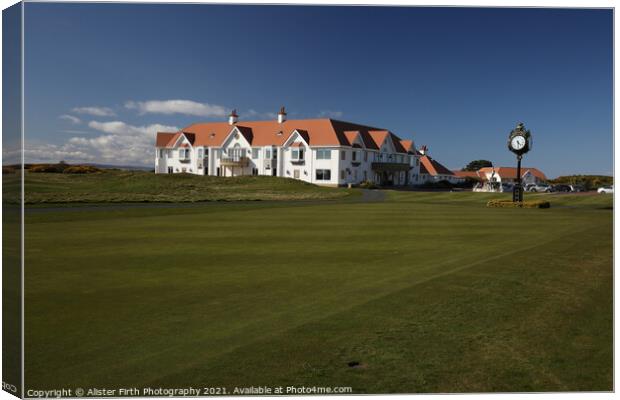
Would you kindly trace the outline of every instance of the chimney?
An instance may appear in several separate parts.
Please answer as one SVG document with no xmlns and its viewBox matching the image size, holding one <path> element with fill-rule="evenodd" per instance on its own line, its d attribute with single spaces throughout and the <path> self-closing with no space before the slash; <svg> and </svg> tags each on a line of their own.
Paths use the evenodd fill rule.
<svg viewBox="0 0 620 400">
<path fill-rule="evenodd" d="M 238 119 L 238 116 L 236 112 L 236 108 L 235 110 L 234 108 L 229 116 L 229 125 L 233 125 L 237 123 Z"/>
<path fill-rule="evenodd" d="M 286 122 L 286 117 L 287 113 L 285 112 L 285 108 L 286 107 L 282 106 L 278 114 L 278 123 L 282 124 L 285 120 Z"/>
<path fill-rule="evenodd" d="M 427 152 L 428 154 L 428 149 L 426 145 L 423 145 L 418 151 L 423 155 L 428 155 Z"/>
</svg>

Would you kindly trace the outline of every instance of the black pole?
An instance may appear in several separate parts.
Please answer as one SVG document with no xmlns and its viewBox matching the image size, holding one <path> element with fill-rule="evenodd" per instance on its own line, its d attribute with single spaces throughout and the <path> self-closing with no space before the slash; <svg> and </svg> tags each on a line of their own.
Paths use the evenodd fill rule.
<svg viewBox="0 0 620 400">
<path fill-rule="evenodd" d="M 517 165 L 517 183 L 520 187 L 521 185 L 521 161 L 522 157 L 523 156 L 519 155 L 517 157 L 518 162 Z"/>
<path fill-rule="evenodd" d="M 513 202 L 522 202 L 523 200 L 523 189 L 521 185 L 521 163 L 522 155 L 517 155 L 517 161 L 518 159 L 517 167 L 517 171 L 516 184 L 513 190 Z"/>
</svg>

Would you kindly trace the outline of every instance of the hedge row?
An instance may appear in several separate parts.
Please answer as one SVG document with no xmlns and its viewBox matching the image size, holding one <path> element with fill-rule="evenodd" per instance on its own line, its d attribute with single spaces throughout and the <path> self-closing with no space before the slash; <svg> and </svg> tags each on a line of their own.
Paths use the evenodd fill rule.
<svg viewBox="0 0 620 400">
<path fill-rule="evenodd" d="M 85 174 L 103 172 L 100 168 L 95 167 L 86 165 L 78 165 L 68 166 L 70 165 L 59 163 L 61 164 L 40 164 L 32 165 L 28 170 L 29 172 L 36 173 L 56 173 L 79 174 Z"/>
<path fill-rule="evenodd" d="M 494 199 L 487 202 L 487 207 L 504 208 L 550 208 L 550 202 L 545 200 L 534 200 L 519 202 L 513 202 L 510 200 L 502 200 Z"/>
</svg>

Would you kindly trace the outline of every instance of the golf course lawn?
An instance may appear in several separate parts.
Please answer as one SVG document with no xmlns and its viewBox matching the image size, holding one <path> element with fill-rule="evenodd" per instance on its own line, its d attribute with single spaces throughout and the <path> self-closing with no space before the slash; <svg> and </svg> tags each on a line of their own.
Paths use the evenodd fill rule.
<svg viewBox="0 0 620 400">
<path fill-rule="evenodd" d="M 226 387 L 229 395 L 236 386 L 350 386 L 355 393 L 612 390 L 612 196 L 526 195 L 526 199 L 550 198 L 551 209 L 496 209 L 485 207 L 486 201 L 501 194 L 388 192 L 384 202 L 363 202 L 362 196 L 319 202 L 250 202 L 156 207 L 41 209 L 26 207 L 25 246 L 25 389 L 151 387 Z"/>
</svg>

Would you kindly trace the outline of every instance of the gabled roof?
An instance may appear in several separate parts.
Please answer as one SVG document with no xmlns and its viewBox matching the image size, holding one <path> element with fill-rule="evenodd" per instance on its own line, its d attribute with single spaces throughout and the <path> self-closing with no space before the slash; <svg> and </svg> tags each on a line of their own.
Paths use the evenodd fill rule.
<svg viewBox="0 0 620 400">
<path fill-rule="evenodd" d="M 466 178 L 481 179 L 481 178 L 478 171 L 466 171 L 454 170 L 453 173 L 456 177 Z"/>
<path fill-rule="evenodd" d="M 234 127 L 237 127 L 252 146 L 282 146 L 296 129 L 311 146 L 351 146 L 356 136 L 345 132 L 357 132 L 365 146 L 370 149 L 378 150 L 387 137 L 391 137 L 397 152 L 407 153 L 397 136 L 387 130 L 348 122 L 330 119 L 307 119 L 305 120 L 287 120 L 281 123 L 275 120 L 261 121 L 241 121 L 233 125 L 226 122 L 220 122 L 198 123 L 187 126 L 181 132 L 194 135 L 193 146 L 206 146 L 221 147 L 225 139 Z M 156 142 L 158 147 L 170 145 L 169 133 L 158 133 Z"/>
<path fill-rule="evenodd" d="M 493 169 L 500 178 L 505 179 L 516 179 L 517 175 L 517 168 L 513 167 L 484 167 L 479 170 L 479 173 L 492 173 Z M 536 168 L 526 167 L 521 167 L 521 178 L 529 172 L 529 173 L 542 180 L 548 180 L 544 173 Z"/>
<path fill-rule="evenodd" d="M 433 176 L 440 175 L 454 175 L 453 172 L 438 162 L 427 155 L 420 156 L 421 169 L 421 173 L 428 173 Z M 422 168 L 423 169 L 428 172 L 422 172 Z"/>
<path fill-rule="evenodd" d="M 176 139 L 180 134 L 178 133 L 174 133 L 158 132 L 157 134 L 156 143 L 156 147 L 166 147 L 170 144 L 169 143 Z"/>
<path fill-rule="evenodd" d="M 413 153 L 415 152 L 415 148 L 413 146 L 413 141 L 411 140 L 400 140 L 400 143 L 404 150 L 408 152 L 409 153 Z"/>
</svg>

